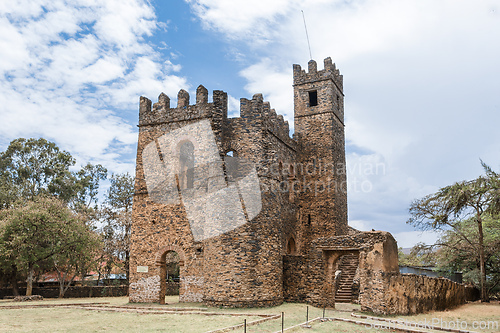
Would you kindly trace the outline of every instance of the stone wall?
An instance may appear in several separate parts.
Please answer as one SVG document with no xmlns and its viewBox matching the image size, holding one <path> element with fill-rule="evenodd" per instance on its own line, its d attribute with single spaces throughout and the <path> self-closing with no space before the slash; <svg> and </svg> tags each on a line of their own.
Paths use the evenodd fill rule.
<svg viewBox="0 0 500 333">
<path fill-rule="evenodd" d="M 95 297 L 104 297 L 127 296 L 128 286 L 70 286 L 63 297 L 66 298 Z M 40 295 L 46 298 L 58 298 L 59 294 L 59 288 L 57 287 L 52 288 L 46 287 L 40 288 L 35 286 L 32 291 L 32 295 Z M 7 297 L 13 296 L 13 290 L 10 288 L 0 288 L 0 299 Z M 19 288 L 20 295 L 26 295 L 26 288 Z"/>
<path fill-rule="evenodd" d="M 377 301 L 374 297 L 369 306 L 365 303 L 362 310 L 383 314 L 400 314 L 404 315 L 422 313 L 430 311 L 440 311 L 456 307 L 468 301 L 476 300 L 475 288 L 454 282 L 446 278 L 439 278 L 410 274 L 392 274 L 381 280 L 386 280 L 383 290 L 385 290 L 382 301 Z"/>
<path fill-rule="evenodd" d="M 288 302 L 302 303 L 305 302 L 307 294 L 306 281 L 308 275 L 306 269 L 307 269 L 306 260 L 304 256 L 287 255 L 283 257 L 283 297 Z"/>
</svg>

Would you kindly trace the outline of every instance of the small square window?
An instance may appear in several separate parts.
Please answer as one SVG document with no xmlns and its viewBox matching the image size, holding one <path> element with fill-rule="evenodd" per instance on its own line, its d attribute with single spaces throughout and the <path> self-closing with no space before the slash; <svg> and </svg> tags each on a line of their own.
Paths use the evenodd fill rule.
<svg viewBox="0 0 500 333">
<path fill-rule="evenodd" d="M 318 104 L 317 93 L 317 91 L 309 91 L 309 105 L 310 107 L 319 105 Z"/>
</svg>

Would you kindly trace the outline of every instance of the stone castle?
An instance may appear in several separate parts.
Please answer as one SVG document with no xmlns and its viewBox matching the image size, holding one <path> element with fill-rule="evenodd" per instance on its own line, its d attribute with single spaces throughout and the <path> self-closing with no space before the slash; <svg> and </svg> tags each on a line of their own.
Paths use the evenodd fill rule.
<svg viewBox="0 0 500 333">
<path fill-rule="evenodd" d="M 343 77 L 329 57 L 324 62 L 324 69 L 318 70 L 315 60 L 309 61 L 307 72 L 298 65 L 293 65 L 294 111 L 295 134 L 290 138 L 288 124 L 258 93 L 251 99 L 240 99 L 240 117 L 228 118 L 227 93 L 215 90 L 210 103 L 207 89 L 200 85 L 196 90 L 196 104 L 190 104 L 188 92 L 180 90 L 176 107 L 171 107 L 169 97 L 162 93 L 155 104 L 145 97 L 140 98 L 139 133 L 131 242 L 130 285 L 130 302 L 165 302 L 166 282 L 166 263 L 171 252 L 176 252 L 180 260 L 180 302 L 200 302 L 214 306 L 243 307 L 272 306 L 284 302 L 305 302 L 319 306 L 334 306 L 335 302 L 359 300 L 363 309 L 383 313 L 399 294 L 388 295 L 389 277 L 399 277 L 396 242 L 388 232 L 360 232 L 348 227 L 347 220 Z"/>
</svg>

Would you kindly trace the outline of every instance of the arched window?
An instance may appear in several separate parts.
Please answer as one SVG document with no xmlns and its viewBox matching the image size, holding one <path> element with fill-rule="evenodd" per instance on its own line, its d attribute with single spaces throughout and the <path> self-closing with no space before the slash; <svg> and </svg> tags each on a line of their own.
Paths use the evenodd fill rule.
<svg viewBox="0 0 500 333">
<path fill-rule="evenodd" d="M 287 243 L 286 249 L 286 253 L 289 255 L 293 255 L 296 254 L 296 245 L 295 241 L 293 237 L 290 237 L 290 238 Z"/>
<path fill-rule="evenodd" d="M 180 149 L 179 160 L 180 164 L 179 183 L 181 189 L 189 189 L 194 187 L 194 145 L 190 141 L 186 141 L 181 144 Z"/>
</svg>

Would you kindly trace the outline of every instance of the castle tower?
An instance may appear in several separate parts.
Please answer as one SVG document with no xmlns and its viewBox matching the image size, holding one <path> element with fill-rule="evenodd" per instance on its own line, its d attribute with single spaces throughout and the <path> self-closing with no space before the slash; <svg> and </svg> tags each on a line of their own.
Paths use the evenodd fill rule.
<svg viewBox="0 0 500 333">
<path fill-rule="evenodd" d="M 303 242 L 307 243 L 317 238 L 345 234 L 347 230 L 347 199 L 345 157 L 343 77 L 332 62 L 331 58 L 325 58 L 324 63 L 324 69 L 318 71 L 316 61 L 310 60 L 308 64 L 308 71 L 302 70 L 300 65 L 294 65 L 293 69 L 294 87 L 294 105 L 295 135 L 300 147 L 297 172 L 301 185 L 299 222 L 305 231 Z"/>
</svg>

